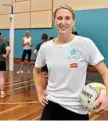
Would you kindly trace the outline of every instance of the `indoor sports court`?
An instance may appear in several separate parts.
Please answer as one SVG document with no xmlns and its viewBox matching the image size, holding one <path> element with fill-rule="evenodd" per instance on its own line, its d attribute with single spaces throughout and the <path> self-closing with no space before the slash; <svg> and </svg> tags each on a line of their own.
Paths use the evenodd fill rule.
<svg viewBox="0 0 108 121">
<path fill-rule="evenodd" d="M 33 76 L 33 70 L 35 63 L 36 58 L 33 53 L 35 46 L 41 42 L 41 37 L 44 32 L 50 37 L 56 38 L 57 34 L 56 29 L 53 23 L 53 13 L 56 7 L 62 4 L 66 4 L 71 6 L 75 10 L 76 18 L 75 29 L 78 33 L 78 35 L 85 36 L 91 38 L 105 58 L 104 61 L 108 67 L 108 36 L 107 32 L 108 24 L 107 25 L 108 19 L 108 1 L 104 0 L 87 0 L 89 1 L 83 0 L 82 1 L 76 0 L 21 0 L 0 0 L 0 33 L 5 36 L 9 44 L 11 51 L 9 57 L 6 62 L 6 69 L 4 77 L 5 81 L 4 89 L 6 94 L 4 98 L 0 98 L 0 120 L 40 120 L 41 115 L 42 113 L 43 107 L 38 100 L 37 93 L 35 87 Z M 29 32 L 33 42 L 33 46 L 31 48 L 32 51 L 30 63 L 30 69 L 28 63 L 27 57 L 25 58 L 23 68 L 23 72 L 17 73 L 21 68 L 21 62 L 23 49 L 22 46 L 22 39 L 26 34 L 26 32 Z M 103 84 L 103 79 L 94 67 L 88 65 L 86 81 L 86 84 L 93 82 L 99 82 Z M 108 114 L 104 116 L 100 115 L 97 115 L 93 113 L 89 113 L 90 120 L 108 120 Z M 30 71 L 28 74 L 28 67 Z"/>
<path fill-rule="evenodd" d="M 28 75 L 26 71 L 24 74 L 19 75 L 14 72 L 12 72 L 6 71 L 5 76 L 6 82 L 5 86 L 6 96 L 4 99 L 0 99 L 0 120 L 39 120 L 42 112 L 43 107 L 39 102 L 37 98 L 37 94 L 35 90 L 33 78 L 32 73 L 29 74 Z M 89 68 L 88 71 L 89 71 L 87 75 L 87 79 L 86 83 L 88 83 L 96 81 L 102 82 L 102 78 L 100 76 L 93 68 Z M 108 120 L 108 115 L 103 116 L 92 114 L 94 113 L 90 113 L 90 119 L 93 120 Z M 19 65 L 18 61 L 15 61 L 15 71 L 20 68 Z M 26 70 L 27 66 L 26 65 L 24 69 Z M 32 66 L 33 68 L 34 63 L 32 62 L 33 65 Z M 31 70 L 32 72 L 32 69 Z"/>
</svg>

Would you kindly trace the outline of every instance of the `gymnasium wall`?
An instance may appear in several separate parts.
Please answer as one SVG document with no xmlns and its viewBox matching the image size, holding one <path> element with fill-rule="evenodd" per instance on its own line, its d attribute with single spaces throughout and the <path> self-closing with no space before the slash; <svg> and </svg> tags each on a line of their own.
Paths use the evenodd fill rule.
<svg viewBox="0 0 108 121">
<path fill-rule="evenodd" d="M 53 12 L 57 6 L 63 4 L 67 4 L 73 7 L 75 11 L 76 15 L 76 30 L 78 31 L 79 35 L 85 36 L 91 38 L 95 43 L 105 58 L 105 62 L 108 66 L 108 36 L 107 32 L 108 26 L 108 1 L 104 0 L 80 0 L 82 1 L 76 0 L 53 0 L 49 3 L 52 5 L 51 3 L 52 1 L 53 5 L 50 9 L 51 10 L 52 8 Z M 51 24 L 52 20 L 51 15 L 48 22 L 53 26 L 48 26 L 48 25 L 45 27 L 40 26 L 40 27 L 35 24 L 37 27 L 33 28 L 31 26 L 28 30 L 28 27 L 22 28 L 18 27 L 20 28 L 15 29 L 15 38 L 14 57 L 17 58 L 21 58 L 22 51 L 21 42 L 22 37 L 24 36 L 26 31 L 29 30 L 31 33 L 32 39 L 33 37 L 34 44 L 33 49 L 36 45 L 36 44 L 40 42 L 42 33 L 46 32 L 49 36 L 53 36 L 56 37 L 57 35 L 57 33 L 55 27 Z M 2 34 L 7 36 L 8 39 L 9 37 L 9 29 L 3 29 L 0 26 Z M 44 19 L 39 20 L 43 23 L 44 21 Z M 44 15 L 44 12 L 40 14 L 41 16 Z M 35 59 L 33 55 L 32 56 L 33 61 Z M 32 23 L 36 23 L 36 18 L 35 21 Z M 18 17 L 17 19 L 17 24 L 18 22 Z M 37 2 L 35 0 L 33 1 Z M 26 21 L 25 18 L 24 21 Z M 44 1 L 46 0 L 42 0 Z M 41 26 L 41 23 L 40 24 Z"/>
</svg>

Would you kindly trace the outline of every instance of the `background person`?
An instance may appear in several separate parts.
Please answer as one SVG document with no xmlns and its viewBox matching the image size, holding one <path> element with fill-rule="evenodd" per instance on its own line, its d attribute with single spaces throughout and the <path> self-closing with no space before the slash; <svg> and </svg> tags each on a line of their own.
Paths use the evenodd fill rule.
<svg viewBox="0 0 108 121">
<path fill-rule="evenodd" d="M 9 58 L 7 58 L 6 61 L 6 70 L 9 70 L 9 64 L 8 61 L 9 63 Z M 9 47 L 9 42 L 6 37 L 7 36 L 3 36 L 2 38 L 4 42 L 5 41 L 8 45 Z M 7 51 L 3 52 L 6 53 L 6 52 Z"/>
<path fill-rule="evenodd" d="M 6 61 L 8 57 L 10 52 L 10 48 L 6 41 L 3 41 L 2 34 L 0 34 L 0 98 L 4 98 L 6 95 L 4 91 L 4 87 L 5 83 L 4 73 L 6 70 Z"/>
<path fill-rule="evenodd" d="M 9 45 L 9 41 L 7 40 L 6 36 L 3 36 L 2 39 L 7 42 L 8 46 Z"/>
<path fill-rule="evenodd" d="M 42 42 L 38 44 L 37 45 L 34 50 L 34 56 L 37 56 L 37 54 L 40 48 L 43 43 L 48 41 L 49 39 L 48 35 L 45 33 L 43 33 L 41 37 Z M 46 64 L 43 68 L 42 66 L 41 72 L 42 76 L 42 80 L 46 83 L 42 86 L 44 86 L 44 88 L 46 88 L 48 77 L 48 69 Z"/>
<path fill-rule="evenodd" d="M 50 36 L 49 39 L 50 40 L 54 39 L 54 37 L 52 36 Z"/>
<path fill-rule="evenodd" d="M 16 73 L 20 74 L 18 73 L 23 73 L 24 66 L 24 62 L 27 55 L 28 57 L 28 64 L 27 62 L 28 66 L 28 73 L 30 73 L 30 63 L 31 59 L 32 49 L 33 43 L 31 35 L 30 37 L 30 33 L 31 32 L 27 31 L 25 37 L 23 37 L 22 42 L 23 52 L 21 61 L 21 65 L 20 70 Z"/>
<path fill-rule="evenodd" d="M 43 33 L 41 37 L 42 42 L 38 43 L 35 48 L 34 51 L 34 56 L 36 56 L 39 50 L 41 45 L 45 42 L 48 41 L 48 37 L 49 38 L 47 34 L 45 33 Z"/>
<path fill-rule="evenodd" d="M 72 30 L 72 34 L 77 35 L 78 35 L 78 33 L 75 29 L 75 27 L 73 27 Z"/>
</svg>

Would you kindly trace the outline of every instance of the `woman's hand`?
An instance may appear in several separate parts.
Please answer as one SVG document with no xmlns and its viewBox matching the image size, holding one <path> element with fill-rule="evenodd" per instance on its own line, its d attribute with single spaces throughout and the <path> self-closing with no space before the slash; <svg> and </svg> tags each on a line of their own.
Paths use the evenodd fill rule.
<svg viewBox="0 0 108 121">
<path fill-rule="evenodd" d="M 108 95 L 104 95 L 103 98 L 98 99 L 97 102 L 97 111 L 96 109 L 95 113 L 101 115 L 106 115 L 108 112 Z"/>
<path fill-rule="evenodd" d="M 40 103 L 44 106 L 46 106 L 48 103 L 48 99 L 46 98 L 47 94 L 46 91 L 43 93 L 38 95 L 38 99 Z"/>
</svg>

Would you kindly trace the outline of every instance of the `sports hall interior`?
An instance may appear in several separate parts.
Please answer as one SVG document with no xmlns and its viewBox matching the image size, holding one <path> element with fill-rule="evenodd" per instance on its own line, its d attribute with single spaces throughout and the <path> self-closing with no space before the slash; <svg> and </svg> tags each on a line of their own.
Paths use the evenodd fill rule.
<svg viewBox="0 0 108 121">
<path fill-rule="evenodd" d="M 57 32 L 53 22 L 53 13 L 57 6 L 64 4 L 66 4 L 70 6 L 75 10 L 76 18 L 75 29 L 78 33 L 79 35 L 88 37 L 92 39 L 103 55 L 105 59 L 104 61 L 107 66 L 108 66 L 108 1 L 106 0 L 0 0 L 0 32 L 7 37 L 11 44 L 10 45 L 12 50 L 11 61 L 7 65 L 12 66 L 11 70 L 8 69 L 5 73 L 5 88 L 7 96 L 3 99 L 0 99 L 0 120 L 39 120 L 42 112 L 43 107 L 39 102 L 37 98 L 37 93 L 34 85 L 33 76 L 33 69 L 35 61 L 35 57 L 32 53 L 31 69 L 31 73 L 29 75 L 27 72 L 27 60 L 25 61 L 24 74 L 18 74 L 16 73 L 20 68 L 21 55 L 23 50 L 21 45 L 22 43 L 22 37 L 26 35 L 25 34 L 26 31 L 30 31 L 31 36 L 33 40 L 33 45 L 32 50 L 34 49 L 37 44 L 41 41 L 41 37 L 42 33 L 47 33 L 49 37 L 50 36 L 56 37 L 57 36 Z M 87 76 L 86 81 L 86 83 L 95 82 L 99 82 L 103 83 L 101 76 L 99 74 L 95 68 L 91 66 L 88 66 Z M 97 115 L 92 113 L 90 113 L 90 119 L 93 120 L 108 120 L 108 115 L 104 116 Z"/>
</svg>

